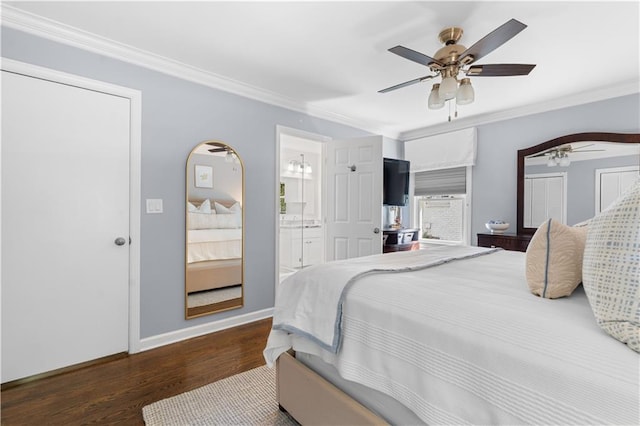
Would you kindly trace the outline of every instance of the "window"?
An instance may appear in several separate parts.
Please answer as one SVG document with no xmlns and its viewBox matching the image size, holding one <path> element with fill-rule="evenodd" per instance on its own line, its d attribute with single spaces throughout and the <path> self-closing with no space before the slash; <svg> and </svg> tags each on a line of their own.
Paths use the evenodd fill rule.
<svg viewBox="0 0 640 426">
<path fill-rule="evenodd" d="M 471 167 L 459 167 L 447 169 L 418 172 L 414 173 L 414 190 L 415 226 L 420 229 L 420 239 L 422 243 L 453 244 L 469 244 L 469 202 L 470 196 L 468 192 L 470 185 L 468 184 Z"/>
</svg>

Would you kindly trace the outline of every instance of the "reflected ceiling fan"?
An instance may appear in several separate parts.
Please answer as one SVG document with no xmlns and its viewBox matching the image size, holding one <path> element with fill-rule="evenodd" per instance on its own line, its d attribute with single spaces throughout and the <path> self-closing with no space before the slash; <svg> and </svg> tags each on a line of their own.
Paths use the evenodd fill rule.
<svg viewBox="0 0 640 426">
<path fill-rule="evenodd" d="M 473 103 L 475 95 L 469 77 L 495 77 L 528 75 L 535 66 L 527 64 L 497 64 L 477 65 L 473 64 L 478 60 L 502 45 L 526 28 L 527 26 L 515 19 L 511 19 L 482 38 L 468 49 L 462 45 L 458 43 L 463 33 L 462 28 L 452 27 L 442 30 L 439 35 L 439 40 L 445 45 L 432 57 L 399 45 L 387 50 L 402 57 L 428 67 L 434 74 L 411 80 L 380 90 L 379 93 L 384 93 L 425 81 L 440 76 L 442 81 L 433 85 L 429 96 L 428 107 L 432 109 L 439 109 L 443 107 L 446 101 L 456 99 L 456 105 L 463 105 Z M 460 72 L 467 76 L 458 80 Z"/>
<path fill-rule="evenodd" d="M 238 158 L 237 155 L 233 149 L 227 145 L 223 143 L 213 142 L 206 142 L 206 144 L 215 147 L 207 150 L 210 152 L 215 153 L 226 152 L 225 158 L 225 162 L 238 162 Z"/>
<path fill-rule="evenodd" d="M 584 149 L 596 144 L 590 144 L 581 146 L 574 148 L 569 144 L 552 148 L 547 150 L 530 156 L 529 158 L 543 157 L 544 156 L 548 157 L 547 162 L 547 167 L 552 167 L 557 165 L 565 167 L 570 165 L 569 153 L 592 152 L 605 151 L 605 149 Z"/>
</svg>

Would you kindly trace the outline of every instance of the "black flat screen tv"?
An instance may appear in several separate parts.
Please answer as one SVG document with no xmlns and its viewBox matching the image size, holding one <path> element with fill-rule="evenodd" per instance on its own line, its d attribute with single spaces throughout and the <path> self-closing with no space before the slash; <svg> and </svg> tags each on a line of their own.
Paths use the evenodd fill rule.
<svg viewBox="0 0 640 426">
<path fill-rule="evenodd" d="M 405 160 L 392 159 L 388 158 L 384 158 L 383 175 L 383 204 L 393 206 L 405 206 L 408 202 L 409 184 L 410 162 Z"/>
</svg>

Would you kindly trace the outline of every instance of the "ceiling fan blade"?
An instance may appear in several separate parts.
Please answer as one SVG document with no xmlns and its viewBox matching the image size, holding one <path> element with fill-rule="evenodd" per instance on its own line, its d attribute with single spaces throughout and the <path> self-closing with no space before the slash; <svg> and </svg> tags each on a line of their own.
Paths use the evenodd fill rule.
<svg viewBox="0 0 640 426">
<path fill-rule="evenodd" d="M 465 51 L 460 56 L 459 61 L 463 61 L 465 57 L 471 56 L 473 62 L 483 57 L 497 48 L 512 38 L 528 26 L 515 19 L 511 19 L 485 36 Z"/>
<path fill-rule="evenodd" d="M 426 76 L 419 78 L 415 79 L 402 83 L 383 89 L 378 91 L 378 93 L 384 93 L 398 89 L 404 87 L 418 83 L 428 79 L 434 78 L 434 76 Z"/>
<path fill-rule="evenodd" d="M 489 64 L 487 65 L 472 65 L 466 72 L 466 76 L 486 76 L 490 77 L 497 76 L 511 76 L 528 75 L 536 65 L 524 64 Z"/>
<path fill-rule="evenodd" d="M 545 156 L 549 154 L 550 152 L 549 150 L 540 153 L 528 156 L 527 158 L 533 158 Z"/>
<path fill-rule="evenodd" d="M 576 148 L 575 149 L 571 147 L 571 145 L 568 146 L 568 148 L 573 152 L 577 152 L 575 151 L 581 150 L 588 147 L 595 145 L 594 143 L 590 143 L 592 144 L 583 145 Z"/>
<path fill-rule="evenodd" d="M 442 66 L 443 64 L 437 60 L 421 53 L 405 47 L 399 45 L 387 50 L 398 55 L 402 57 L 423 65 L 428 66 L 433 63 L 435 63 Z"/>
</svg>

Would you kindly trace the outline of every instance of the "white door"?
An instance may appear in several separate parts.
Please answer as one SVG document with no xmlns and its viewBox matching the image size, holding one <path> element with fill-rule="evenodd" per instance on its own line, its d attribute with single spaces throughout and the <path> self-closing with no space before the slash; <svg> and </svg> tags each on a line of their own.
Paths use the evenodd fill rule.
<svg viewBox="0 0 640 426">
<path fill-rule="evenodd" d="M 524 224 L 525 227 L 537 227 L 550 218 L 552 218 L 562 223 L 566 223 L 566 171 L 561 173 L 529 175 L 525 176 Z"/>
<path fill-rule="evenodd" d="M 130 99 L 3 71 L 2 84 L 2 383 L 128 350 L 129 280 L 129 180 Z M 116 238 L 122 238 L 123 245 L 115 244 Z"/>
<path fill-rule="evenodd" d="M 347 140 L 334 140 L 327 145 L 327 260 L 337 260 L 381 253 L 382 249 L 382 185 L 383 181 L 382 136 L 374 136 Z"/>
<path fill-rule="evenodd" d="M 626 191 L 639 177 L 639 172 L 640 168 L 636 166 L 623 167 L 604 169 L 596 169 L 596 214 L 604 210 Z"/>
</svg>

